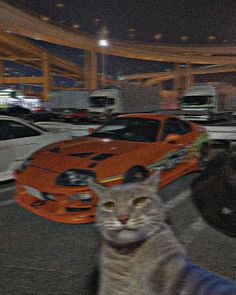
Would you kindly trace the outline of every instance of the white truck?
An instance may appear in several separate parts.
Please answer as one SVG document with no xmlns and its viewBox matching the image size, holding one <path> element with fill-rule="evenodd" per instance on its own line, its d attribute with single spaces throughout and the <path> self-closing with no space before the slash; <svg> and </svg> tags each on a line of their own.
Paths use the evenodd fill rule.
<svg viewBox="0 0 236 295">
<path fill-rule="evenodd" d="M 184 119 L 196 121 L 208 121 L 230 119 L 233 113 L 236 109 L 236 87 L 227 85 L 227 83 L 215 82 L 216 83 L 211 83 L 199 84 L 195 84 L 190 87 L 185 93 L 180 102 L 181 114 Z"/>
<path fill-rule="evenodd" d="M 88 102 L 89 92 L 85 90 L 77 91 L 72 91 L 68 90 L 62 91 L 63 90 L 59 91 L 50 91 L 49 94 L 49 99 L 47 103 L 45 103 L 45 107 L 51 109 L 57 110 L 74 109 L 87 109 L 88 107 Z"/>
<path fill-rule="evenodd" d="M 102 89 L 97 90 L 91 93 L 89 97 L 89 109 L 90 117 L 96 120 L 102 120 L 106 119 L 110 116 L 124 113 L 143 112 L 153 112 L 158 110 L 160 102 L 159 95 L 158 87 L 153 87 L 149 88 L 140 86 L 133 84 L 125 84 L 118 87 L 106 87 Z"/>
</svg>

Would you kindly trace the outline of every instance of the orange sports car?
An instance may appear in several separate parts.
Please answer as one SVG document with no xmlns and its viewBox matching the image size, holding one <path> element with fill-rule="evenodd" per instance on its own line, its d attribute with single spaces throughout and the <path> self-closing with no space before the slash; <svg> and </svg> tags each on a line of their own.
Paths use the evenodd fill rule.
<svg viewBox="0 0 236 295">
<path fill-rule="evenodd" d="M 50 144 L 31 155 L 23 164 L 20 170 L 16 171 L 16 202 L 24 208 L 40 216 L 54 221 L 66 223 L 86 223 L 95 221 L 95 212 L 98 199 L 88 186 L 88 181 L 93 180 L 108 186 L 121 183 L 141 180 L 157 169 L 162 169 L 160 188 L 187 173 L 203 167 L 209 156 L 209 148 L 206 130 L 201 126 L 181 119 L 171 115 L 161 115 L 150 113 L 122 115 L 115 117 L 88 135 L 75 139 Z"/>
</svg>

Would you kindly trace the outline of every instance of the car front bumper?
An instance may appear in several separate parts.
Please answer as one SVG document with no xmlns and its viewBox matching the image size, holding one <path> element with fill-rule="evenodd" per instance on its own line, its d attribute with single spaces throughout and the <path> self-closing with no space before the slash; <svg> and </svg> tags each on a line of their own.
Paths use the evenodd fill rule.
<svg viewBox="0 0 236 295">
<path fill-rule="evenodd" d="M 96 207 L 98 200 L 97 196 L 87 187 L 66 187 L 50 186 L 45 183 L 44 185 L 36 181 L 32 178 L 28 178 L 22 173 L 16 173 L 16 188 L 15 199 L 18 205 L 27 210 L 41 217 L 57 222 L 72 224 L 87 223 L 95 222 L 95 217 Z M 86 199 L 80 199 L 76 197 L 80 195 L 86 196 Z M 28 181 L 25 181 L 26 177 Z"/>
</svg>

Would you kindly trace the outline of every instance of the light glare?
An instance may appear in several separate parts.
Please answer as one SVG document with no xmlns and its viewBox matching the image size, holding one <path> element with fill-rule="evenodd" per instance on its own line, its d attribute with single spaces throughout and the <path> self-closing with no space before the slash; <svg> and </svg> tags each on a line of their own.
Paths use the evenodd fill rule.
<svg viewBox="0 0 236 295">
<path fill-rule="evenodd" d="M 109 44 L 108 40 L 104 39 L 100 39 L 102 40 L 99 40 L 99 46 L 103 47 L 107 47 Z"/>
</svg>

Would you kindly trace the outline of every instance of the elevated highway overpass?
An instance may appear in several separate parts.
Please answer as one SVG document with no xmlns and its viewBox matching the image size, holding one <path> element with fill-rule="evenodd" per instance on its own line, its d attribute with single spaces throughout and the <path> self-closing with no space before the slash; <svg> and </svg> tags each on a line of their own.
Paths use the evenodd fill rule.
<svg viewBox="0 0 236 295">
<path fill-rule="evenodd" d="M 186 84 L 191 83 L 191 75 L 235 71 L 236 61 L 236 46 L 211 46 L 155 45 L 128 42 L 113 40 L 109 40 L 109 46 L 105 48 L 98 46 L 97 38 L 91 35 L 80 33 L 80 34 L 68 31 L 51 23 L 46 22 L 40 18 L 8 4 L 4 1 L 0 1 L 0 26 L 1 30 L 0 37 L 1 43 L 0 52 L 1 54 L 3 46 L 5 51 L 10 51 L 12 45 L 8 45 L 4 44 L 5 34 L 11 35 L 7 39 L 13 38 L 13 35 L 21 36 L 33 39 L 84 50 L 85 52 L 85 68 L 82 70 L 77 67 L 58 60 L 66 68 L 66 73 L 59 69 L 63 75 L 67 75 L 74 76 L 78 79 L 85 79 L 84 87 L 88 89 L 96 89 L 98 85 L 97 66 L 97 53 L 122 57 L 152 61 L 163 62 L 170 62 L 175 63 L 176 67 L 174 71 L 154 74 L 148 77 L 149 74 L 143 74 L 143 78 L 133 75 L 127 80 L 138 79 L 145 79 L 147 87 L 165 80 L 174 79 L 177 89 L 181 76 L 186 76 Z M 214 68 L 205 69 L 196 69 L 192 68 L 191 64 L 208 65 L 218 65 Z M 47 62 L 44 63 L 44 81 L 50 81 Z M 186 69 L 181 69 L 179 64 L 187 64 Z M 9 55 L 5 54 L 3 59 L 0 54 L 0 60 L 7 59 Z M 55 60 L 56 63 L 56 57 L 51 57 L 43 60 Z M 38 50 L 31 48 L 31 53 Z M 45 90 L 45 97 L 49 87 Z M 29 48 L 26 44 L 22 47 Z M 45 86 L 50 82 L 44 82 Z M 68 66 L 70 70 L 68 75 Z"/>
<path fill-rule="evenodd" d="M 159 83 L 164 81 L 173 79 L 178 75 L 187 75 L 188 68 L 183 68 L 182 69 L 173 71 L 169 71 L 156 73 L 148 73 L 138 74 L 128 75 L 120 77 L 120 80 L 125 81 L 142 81 L 144 85 L 148 86 L 152 86 Z M 204 67 L 192 68 L 191 70 L 191 74 L 194 75 L 218 73 L 225 73 L 236 72 L 236 65 L 214 65 L 216 66 L 207 67 L 209 66 Z"/>
</svg>

